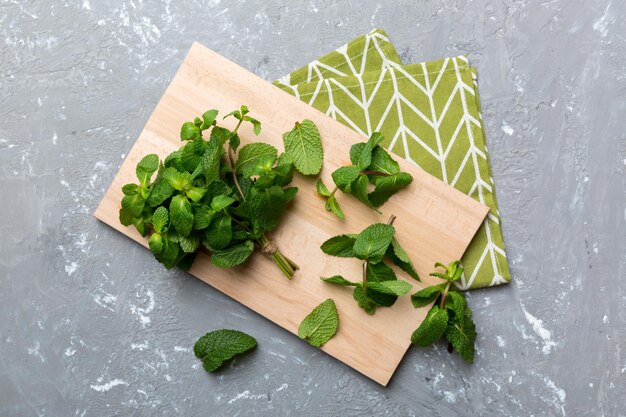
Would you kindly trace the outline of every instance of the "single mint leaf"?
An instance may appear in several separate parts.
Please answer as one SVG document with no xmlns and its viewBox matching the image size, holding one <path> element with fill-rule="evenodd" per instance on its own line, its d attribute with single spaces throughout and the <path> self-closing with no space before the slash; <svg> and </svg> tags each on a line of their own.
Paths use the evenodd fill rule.
<svg viewBox="0 0 626 417">
<path fill-rule="evenodd" d="M 175 242 L 163 239 L 163 244 L 161 252 L 157 254 L 155 252 L 155 258 L 164 265 L 167 269 L 171 269 L 177 264 L 181 250 L 179 245 Z"/>
<path fill-rule="evenodd" d="M 477 335 L 475 325 L 471 318 L 467 314 L 460 317 L 456 317 L 450 322 L 445 330 L 446 337 L 453 347 L 466 362 L 473 364 L 475 348 L 475 340 Z"/>
<path fill-rule="evenodd" d="M 136 175 L 142 185 L 147 186 L 149 183 L 151 178 L 154 173 L 158 168 L 159 162 L 159 157 L 155 154 L 149 154 L 144 157 L 138 164 L 136 168 Z"/>
<path fill-rule="evenodd" d="M 140 217 L 145 205 L 145 201 L 143 197 L 139 194 L 132 195 L 125 195 L 122 199 L 121 204 L 122 208 L 126 210 L 135 218 Z"/>
<path fill-rule="evenodd" d="M 381 141 L 384 140 L 384 136 L 378 132 L 374 132 L 370 137 L 367 143 L 361 149 L 356 162 L 357 167 L 361 170 L 365 170 L 372 162 L 372 154 L 374 150 Z"/>
<path fill-rule="evenodd" d="M 390 175 L 398 174 L 400 170 L 398 162 L 391 157 L 388 152 L 379 146 L 378 146 L 373 149 L 371 164 L 365 169 L 369 171 L 374 171 L 384 173 Z"/>
<path fill-rule="evenodd" d="M 122 207 L 119 211 L 119 219 L 121 224 L 125 226 L 129 226 L 131 225 L 133 221 L 133 217 L 134 217 L 132 213 L 129 209 Z"/>
<path fill-rule="evenodd" d="M 210 332 L 198 339 L 194 347 L 194 352 L 195 356 L 202 360 L 203 368 L 208 372 L 212 372 L 221 367 L 223 363 L 237 355 L 253 349 L 257 344 L 256 340 L 252 337 L 240 331 L 234 330 L 223 329 Z"/>
<path fill-rule="evenodd" d="M 194 140 L 187 143 L 182 149 L 182 153 L 180 159 L 180 161 L 185 170 L 190 172 L 194 172 L 200 163 L 203 155 L 209 144 L 201 138 L 199 138 Z"/>
<path fill-rule="evenodd" d="M 283 134 L 283 138 L 285 149 L 285 153 L 290 156 L 296 169 L 303 175 L 316 175 L 320 173 L 323 165 L 323 147 L 317 126 L 311 120 L 304 120 L 300 123 L 296 123 L 294 129 Z"/>
<path fill-rule="evenodd" d="M 402 172 L 391 176 L 373 176 L 373 180 L 375 187 L 374 191 L 368 194 L 368 198 L 374 207 L 379 207 L 385 203 L 389 198 L 402 189 L 409 185 L 412 181 L 412 176 L 406 172 Z"/>
<path fill-rule="evenodd" d="M 386 255 L 399 267 L 413 278 L 420 281 L 420 277 L 415 269 L 413 264 L 410 260 L 407 254 L 395 237 L 392 241 L 391 246 L 387 250 Z"/>
<path fill-rule="evenodd" d="M 178 233 L 182 236 L 188 236 L 192 229 L 194 222 L 194 216 L 191 208 L 191 204 L 187 198 L 181 195 L 176 195 L 171 200 L 169 209 L 170 221 Z"/>
<path fill-rule="evenodd" d="M 368 283 L 368 291 L 373 290 L 385 294 L 400 296 L 407 294 L 412 288 L 412 285 L 405 281 L 401 280 L 391 280 L 393 281 L 375 282 Z"/>
<path fill-rule="evenodd" d="M 257 230 L 270 231 L 276 228 L 279 220 L 283 213 L 289 197 L 281 187 L 277 186 L 273 186 L 266 189 L 253 188 L 249 194 L 248 205 L 250 212 L 250 219 Z"/>
<path fill-rule="evenodd" d="M 173 195 L 174 190 L 166 179 L 163 178 L 163 174 L 161 172 L 157 177 L 151 189 L 150 194 L 145 203 L 150 207 L 155 207 L 160 205 Z M 175 168 L 166 168 L 166 170 L 169 169 L 175 170 Z"/>
<path fill-rule="evenodd" d="M 339 219 L 344 220 L 345 216 L 335 196 L 331 196 L 326 202 L 325 206 L 326 210 L 333 212 Z"/>
<path fill-rule="evenodd" d="M 376 304 L 371 299 L 367 297 L 363 288 L 361 284 L 358 284 L 354 289 L 353 293 L 353 297 L 357 302 L 359 307 L 363 309 L 367 314 L 373 315 L 376 310 Z"/>
<path fill-rule="evenodd" d="M 219 180 L 220 168 L 220 161 L 224 153 L 223 144 L 220 139 L 215 139 L 212 135 L 210 140 L 207 145 L 200 161 L 199 167 L 204 175 L 207 183 Z M 213 132 L 218 128 L 216 127 L 211 130 Z"/>
<path fill-rule="evenodd" d="M 411 301 L 415 308 L 419 308 L 424 307 L 434 302 L 442 293 L 446 284 L 440 284 L 438 285 L 430 286 L 423 289 L 411 295 Z"/>
<path fill-rule="evenodd" d="M 246 116 L 242 119 L 244 119 L 244 121 L 250 122 L 253 126 L 253 130 L 254 134 L 258 136 L 260 134 L 261 130 L 261 122 L 256 119 L 249 116 Z"/>
<path fill-rule="evenodd" d="M 346 234 L 342 235 L 335 236 L 325 241 L 321 246 L 321 250 L 325 253 L 329 255 L 340 257 L 354 257 L 353 247 L 356 240 L 356 235 Z"/>
<path fill-rule="evenodd" d="M 154 212 L 152 216 L 152 224 L 155 232 L 160 233 L 167 231 L 167 226 L 169 221 L 169 217 L 168 212 L 166 208 L 161 206 L 157 208 Z"/>
<path fill-rule="evenodd" d="M 277 157 L 277 149 L 270 145 L 263 143 L 252 143 L 242 147 L 239 151 L 237 160 L 235 164 L 235 168 L 236 172 L 246 177 L 262 174 L 265 171 L 271 170 Z"/>
<path fill-rule="evenodd" d="M 253 252 L 254 250 L 254 245 L 252 241 L 248 240 L 245 242 L 222 249 L 213 251 L 211 258 L 211 263 L 221 268 L 230 268 L 244 263 Z"/>
<path fill-rule="evenodd" d="M 366 146 L 366 143 L 356 143 L 351 146 L 349 153 L 350 158 L 352 165 L 357 166 L 362 153 Z"/>
<path fill-rule="evenodd" d="M 464 295 L 457 291 L 450 291 L 447 295 L 445 306 L 449 311 L 453 312 L 454 317 L 457 318 L 467 315 L 471 316 L 471 311 L 468 306 Z"/>
<path fill-rule="evenodd" d="M 355 256 L 360 259 L 368 259 L 371 263 L 375 264 L 381 261 L 395 234 L 395 229 L 391 225 L 376 223 L 363 230 L 357 237 L 353 249 Z"/>
<path fill-rule="evenodd" d="M 320 279 L 323 281 L 333 284 L 343 286 L 356 286 L 360 284 L 353 282 L 347 280 L 341 276 L 339 275 L 334 275 L 336 276 L 328 277 L 321 277 Z"/>
<path fill-rule="evenodd" d="M 197 125 L 192 122 L 185 122 L 181 128 L 180 137 L 182 141 L 186 141 L 195 139 L 201 136 L 201 130 Z"/>
<path fill-rule="evenodd" d="M 122 187 L 122 191 L 124 195 L 133 195 L 139 193 L 140 187 L 136 184 L 130 183 L 128 184 L 127 184 Z"/>
<path fill-rule="evenodd" d="M 156 232 L 150 236 L 149 241 L 149 248 L 152 253 L 156 255 L 160 254 L 163 250 L 164 244 L 165 243 L 163 237 L 160 233 Z"/>
<path fill-rule="evenodd" d="M 218 110 L 213 109 L 207 111 L 202 115 L 202 119 L 203 121 L 201 127 L 202 130 L 206 130 L 214 124 L 218 114 Z"/>
<path fill-rule="evenodd" d="M 299 337 L 308 341 L 312 346 L 319 347 L 323 345 L 335 335 L 339 324 L 339 318 L 335 304 L 332 299 L 327 299 L 319 305 L 308 315 L 304 319 L 301 323 L 298 332 Z"/>
<path fill-rule="evenodd" d="M 411 342 L 418 346 L 429 346 L 439 339 L 444 333 L 448 324 L 448 314 L 446 309 L 441 310 L 438 305 L 434 305 L 428 312 L 424 320 L 420 325 L 413 333 L 411 337 Z"/>
<path fill-rule="evenodd" d="M 208 227 L 215 213 L 209 207 L 204 205 L 200 205 L 195 208 L 194 213 L 194 224 L 193 228 L 196 230 L 200 230 Z"/>
<path fill-rule="evenodd" d="M 216 212 L 221 210 L 229 206 L 236 201 L 235 200 L 235 199 L 229 196 L 225 195 L 218 195 L 213 198 L 211 202 L 211 209 L 215 211 Z"/>
<path fill-rule="evenodd" d="M 182 250 L 186 253 L 192 253 L 196 251 L 199 247 L 200 243 L 200 237 L 196 234 L 191 234 L 187 237 L 179 236 L 179 244 Z"/>
<path fill-rule="evenodd" d="M 215 251 L 226 248 L 232 239 L 232 218 L 226 214 L 222 214 L 215 217 L 211 222 L 208 228 L 205 230 L 202 242 L 207 249 Z"/>
<path fill-rule="evenodd" d="M 339 189 L 344 192 L 349 193 L 352 189 L 352 185 L 357 178 L 359 178 L 360 172 L 359 168 L 355 166 L 343 166 L 334 171 L 332 175 L 333 180 Z"/>
<path fill-rule="evenodd" d="M 369 198 L 367 190 L 369 183 L 368 177 L 365 175 L 361 175 L 358 180 L 353 183 L 352 188 L 352 194 L 363 203 L 368 207 L 375 208 L 375 207 Z"/>
<path fill-rule="evenodd" d="M 323 182 L 321 178 L 317 180 L 316 184 L 316 188 L 318 195 L 325 197 L 330 197 L 331 193 Z"/>
<path fill-rule="evenodd" d="M 164 180 L 166 180 L 173 189 L 180 191 L 189 189 L 191 186 L 191 174 L 185 171 L 181 172 L 173 168 L 166 168 L 162 174 Z"/>
</svg>

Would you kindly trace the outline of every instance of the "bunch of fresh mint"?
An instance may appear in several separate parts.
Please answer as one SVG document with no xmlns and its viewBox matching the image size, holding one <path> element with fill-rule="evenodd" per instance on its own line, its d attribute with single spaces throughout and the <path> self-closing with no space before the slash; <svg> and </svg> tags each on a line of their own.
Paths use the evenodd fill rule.
<svg viewBox="0 0 626 417">
<path fill-rule="evenodd" d="M 244 122 L 252 123 L 254 133 L 258 135 L 261 130 L 261 122 L 249 116 L 246 106 L 227 114 L 239 120 L 233 131 L 216 125 L 218 110 L 210 110 L 192 122 L 182 124 L 180 136 L 186 145 L 172 153 L 161 163 L 156 154 L 147 155 L 138 163 L 136 173 L 140 183 L 124 185 L 119 219 L 123 225 L 134 225 L 143 236 L 150 235 L 149 246 L 157 260 L 169 268 L 176 266 L 189 269 L 199 249 L 210 252 L 212 264 L 222 268 L 230 268 L 244 263 L 256 248 L 270 256 L 289 279 L 299 267 L 279 251 L 267 235 L 276 228 L 289 202 L 296 196 L 297 188 L 288 186 L 292 180 L 294 168 L 305 174 L 318 174 L 322 168 L 323 154 L 321 140 L 314 124 L 307 120 L 296 124 L 295 129 L 284 134 L 286 153 L 279 155 L 277 149 L 266 143 L 251 143 L 241 147 L 237 131 Z"/>
<path fill-rule="evenodd" d="M 335 196 L 337 190 L 354 195 L 359 200 L 370 208 L 376 209 L 382 205 L 394 194 L 412 182 L 412 176 L 408 173 L 400 171 L 399 164 L 389 154 L 386 150 L 379 146 L 384 137 L 381 133 L 374 132 L 366 143 L 355 143 L 350 149 L 350 158 L 352 165 L 340 167 L 331 174 L 336 186 L 331 193 L 320 178 L 317 182 L 317 193 L 326 199 L 326 209 L 332 212 L 342 220 L 345 216 Z M 373 190 L 369 190 L 371 183 Z"/>
<path fill-rule="evenodd" d="M 394 238 L 395 230 L 393 222 L 396 216 L 392 216 L 387 224 L 377 223 L 369 226 L 358 234 L 347 234 L 335 236 L 324 242 L 321 246 L 322 251 L 329 255 L 340 257 L 348 257 L 363 260 L 363 273 L 361 282 L 352 282 L 339 275 L 320 278 L 326 282 L 337 285 L 354 287 L 353 296 L 359 306 L 369 314 L 374 314 L 377 307 L 388 307 L 393 305 L 399 296 L 407 294 L 413 288 L 407 281 L 398 280 L 393 269 L 383 261 L 386 257 L 415 279 L 419 281 L 419 276 L 407 254 L 398 241 Z"/>
<path fill-rule="evenodd" d="M 419 327 L 413 333 L 411 339 L 412 343 L 419 346 L 429 346 L 445 335 L 449 343 L 449 351 L 456 350 L 465 361 L 472 363 L 474 358 L 474 346 L 477 333 L 472 317 L 472 313 L 462 293 L 455 291 L 450 291 L 452 283 L 460 278 L 463 272 L 460 261 L 455 261 L 446 266 L 437 262 L 434 267 L 441 267 L 445 269 L 444 273 L 434 272 L 429 275 L 444 279 L 443 283 L 425 288 L 412 295 L 411 300 L 415 308 L 424 307 L 434 302 L 426 317 Z"/>
</svg>

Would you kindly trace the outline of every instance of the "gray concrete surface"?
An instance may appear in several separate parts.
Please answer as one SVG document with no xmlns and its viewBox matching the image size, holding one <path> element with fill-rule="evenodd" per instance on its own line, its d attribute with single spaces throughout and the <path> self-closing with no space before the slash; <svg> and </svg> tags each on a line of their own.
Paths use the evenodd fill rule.
<svg viewBox="0 0 626 417">
<path fill-rule="evenodd" d="M 0 416 L 297 415 L 308 416 L 626 416 L 626 128 L 626 4 L 622 1 L 549 0 L 493 0 L 397 1 L 393 5 L 371 1 L 221 1 L 0 0 L 0 323 Z M 407 63 L 467 52 L 479 71 L 488 139 L 514 284 L 470 294 L 479 332 L 477 362 L 469 367 L 441 344 L 431 349 L 410 349 L 388 388 L 379 386 L 188 275 L 162 269 L 147 251 L 92 218 L 94 209 L 192 42 L 200 41 L 270 81 L 375 27 L 385 28 Z M 260 347 L 215 376 L 204 373 L 190 350 L 195 338 L 212 328 L 235 327 L 255 335 Z"/>
</svg>

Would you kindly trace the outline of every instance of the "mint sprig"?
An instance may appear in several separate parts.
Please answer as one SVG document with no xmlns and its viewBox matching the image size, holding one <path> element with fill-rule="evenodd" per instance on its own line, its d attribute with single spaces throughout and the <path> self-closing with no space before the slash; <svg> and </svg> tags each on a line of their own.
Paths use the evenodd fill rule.
<svg viewBox="0 0 626 417">
<path fill-rule="evenodd" d="M 460 265 L 460 261 L 454 261 L 447 266 L 436 262 L 435 267 L 444 267 L 444 272 L 434 272 L 430 274 L 445 281 L 441 284 L 427 287 L 412 295 L 411 300 L 415 308 L 424 307 L 434 302 L 425 319 L 413 333 L 411 337 L 412 343 L 418 346 L 428 346 L 445 336 L 449 343 L 449 350 L 455 349 L 466 362 L 472 363 L 474 359 L 476 332 L 475 324 L 472 320 L 472 313 L 462 293 L 450 290 L 452 283 L 460 278 L 464 270 Z"/>
<path fill-rule="evenodd" d="M 376 210 L 386 202 L 391 196 L 410 184 L 413 177 L 408 173 L 400 171 L 399 164 L 389 154 L 386 150 L 379 146 L 385 137 L 378 132 L 374 132 L 367 142 L 354 144 L 350 149 L 350 158 L 352 165 L 340 167 L 331 174 L 336 186 L 331 193 L 320 178 L 317 183 L 317 193 L 326 200 L 325 209 L 332 212 L 340 219 L 344 219 L 345 215 L 337 201 L 336 194 L 338 190 L 351 194 L 367 206 Z M 369 190 L 373 184 L 373 191 Z"/>
<path fill-rule="evenodd" d="M 387 224 L 378 223 L 371 225 L 358 234 L 347 234 L 335 236 L 324 242 L 321 246 L 322 251 L 329 255 L 340 257 L 355 258 L 363 261 L 363 274 L 360 282 L 352 282 L 340 275 L 329 277 L 321 277 L 321 280 L 331 284 L 347 287 L 353 287 L 353 297 L 364 311 L 369 314 L 374 314 L 377 307 L 389 307 L 393 305 L 399 296 L 407 294 L 413 287 L 407 281 L 398 280 L 394 270 L 382 259 L 386 257 L 392 262 L 404 270 L 410 271 L 409 275 L 418 280 L 420 279 L 406 253 L 394 237 L 395 231 L 393 224 L 396 216 L 391 216 Z M 400 257 L 395 253 L 401 253 Z"/>
<path fill-rule="evenodd" d="M 146 155 L 138 164 L 136 170 L 138 184 L 126 184 L 122 189 L 124 196 L 121 202 L 120 221 L 125 226 L 134 225 L 143 236 L 149 236 L 149 246 L 156 259 L 168 268 L 178 266 L 184 269 L 190 268 L 198 251 L 208 252 L 214 265 L 223 268 L 230 268 L 243 264 L 257 248 L 271 257 L 285 275 L 290 279 L 299 267 L 281 252 L 268 234 L 277 228 L 282 216 L 298 191 L 296 187 L 289 187 L 293 177 L 294 160 L 292 155 L 278 153 L 277 149 L 266 143 L 257 142 L 240 146 L 238 132 L 243 123 L 252 123 L 253 132 L 258 135 L 261 130 L 261 123 L 250 115 L 245 105 L 225 116 L 235 118 L 238 122 L 232 131 L 217 125 L 218 110 L 210 110 L 192 121 L 183 123 L 179 136 L 186 145 L 168 155 L 162 163 L 156 154 Z M 285 135 L 301 141 L 295 147 L 306 154 L 298 160 L 298 164 L 308 164 L 303 171 L 321 170 L 321 141 L 310 136 L 318 130 L 312 122 L 306 120 L 297 125 L 296 133 L 289 132 Z M 315 140 L 319 141 L 318 158 L 309 161 Z"/>
</svg>

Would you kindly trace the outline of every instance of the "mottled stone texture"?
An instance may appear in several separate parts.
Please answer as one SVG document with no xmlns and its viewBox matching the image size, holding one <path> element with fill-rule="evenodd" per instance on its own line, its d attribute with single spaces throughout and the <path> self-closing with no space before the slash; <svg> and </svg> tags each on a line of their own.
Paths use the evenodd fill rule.
<svg viewBox="0 0 626 417">
<path fill-rule="evenodd" d="M 493 416 L 626 415 L 626 291 L 626 136 L 626 5 L 623 1 L 551 0 L 494 0 L 396 1 L 393 6 L 371 1 L 240 1 L 0 1 L 0 216 L 0 416 L 204 415 L 401 416 Z M 465 53 L 478 68 L 489 145 L 514 283 L 500 288 L 473 292 L 469 297 L 479 332 L 477 364 L 469 367 L 439 344 L 429 349 L 410 349 L 388 388 L 382 388 L 190 276 L 161 268 L 148 252 L 90 216 L 194 39 L 201 42 L 270 81 L 375 27 L 386 29 L 406 63 Z M 205 374 L 190 349 L 197 336 L 218 327 L 237 328 L 255 335 L 259 348 L 214 376 Z"/>
</svg>

